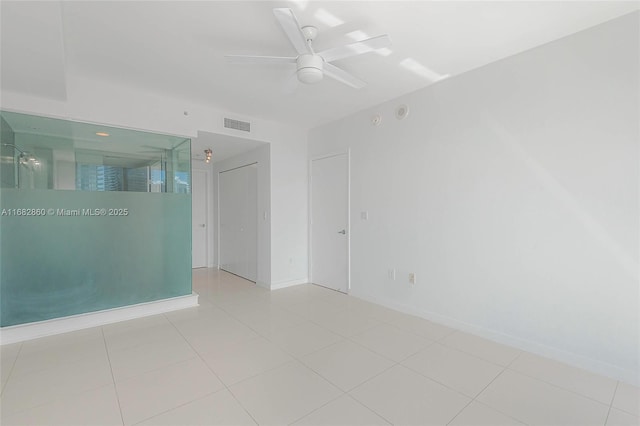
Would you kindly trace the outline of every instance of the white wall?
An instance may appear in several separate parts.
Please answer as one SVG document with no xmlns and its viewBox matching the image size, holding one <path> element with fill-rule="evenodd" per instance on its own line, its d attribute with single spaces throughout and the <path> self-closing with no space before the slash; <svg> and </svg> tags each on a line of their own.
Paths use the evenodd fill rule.
<svg viewBox="0 0 640 426">
<path fill-rule="evenodd" d="M 2 91 L 2 108 L 6 110 L 149 131 L 193 137 L 200 131 L 230 135 L 270 143 L 271 169 L 270 235 L 271 265 L 267 283 L 281 286 L 290 283 L 306 282 L 308 261 L 307 252 L 308 239 L 307 232 L 307 130 L 219 109 L 215 107 L 164 95 L 95 78 L 67 70 L 67 95 L 65 101 L 36 97 L 21 93 Z M 223 117 L 251 121 L 251 134 L 223 128 Z"/>
<path fill-rule="evenodd" d="M 639 79 L 638 12 L 434 85 L 309 132 L 309 157 L 351 148 L 352 294 L 373 300 L 637 384 L 640 354 L 638 258 L 639 216 Z M 401 122 L 394 117 L 394 108 L 401 104 L 408 104 L 411 114 Z M 376 127 L 369 121 L 376 112 L 382 114 L 382 123 Z M 388 268 L 398 268 L 397 281 L 388 280 Z M 417 272 L 417 285 L 408 285 L 408 272 Z M 360 220 L 361 211 L 369 211 L 369 221 Z"/>
<path fill-rule="evenodd" d="M 271 144 L 271 205 L 272 213 L 271 222 L 272 226 L 271 237 L 271 258 L 272 262 L 271 281 L 272 288 L 278 288 L 308 282 L 308 174 L 307 151 L 307 131 L 301 131 L 295 134 L 293 143 Z M 306 142 L 300 144 L 301 139 Z M 299 160 L 304 157 L 304 161 Z"/>
</svg>

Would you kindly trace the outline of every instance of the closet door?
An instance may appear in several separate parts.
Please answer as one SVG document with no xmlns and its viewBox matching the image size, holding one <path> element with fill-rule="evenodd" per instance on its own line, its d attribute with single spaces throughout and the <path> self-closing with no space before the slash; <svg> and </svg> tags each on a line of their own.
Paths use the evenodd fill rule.
<svg viewBox="0 0 640 426">
<path fill-rule="evenodd" d="M 253 164 L 219 173 L 220 255 L 220 267 L 224 270 L 255 282 L 257 273 L 257 165 Z"/>
</svg>

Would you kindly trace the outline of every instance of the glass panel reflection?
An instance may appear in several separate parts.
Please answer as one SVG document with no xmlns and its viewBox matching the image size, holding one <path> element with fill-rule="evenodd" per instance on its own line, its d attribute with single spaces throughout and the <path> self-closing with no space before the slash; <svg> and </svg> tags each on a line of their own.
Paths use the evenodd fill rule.
<svg viewBox="0 0 640 426">
<path fill-rule="evenodd" d="M 0 116 L 0 326 L 10 326 L 191 294 L 191 245 L 190 140 L 184 138 L 1 111 Z"/>
<path fill-rule="evenodd" d="M 190 193 L 190 140 L 180 137 L 103 126 L 2 111 L 1 163 L 2 177 L 0 187 L 26 189 L 56 189 L 90 191 L 171 192 Z"/>
</svg>

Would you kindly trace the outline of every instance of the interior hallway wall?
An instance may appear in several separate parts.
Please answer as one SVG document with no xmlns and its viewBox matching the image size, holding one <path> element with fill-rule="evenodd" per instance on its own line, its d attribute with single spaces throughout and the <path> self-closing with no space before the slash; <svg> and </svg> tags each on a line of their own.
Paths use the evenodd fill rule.
<svg viewBox="0 0 640 426">
<path fill-rule="evenodd" d="M 307 130 L 293 126 L 227 111 L 213 104 L 202 104 L 108 81 L 92 76 L 84 75 L 70 68 L 66 77 L 66 100 L 61 100 L 32 96 L 27 94 L 2 90 L 2 108 L 8 110 L 52 117 L 106 124 L 120 127 L 185 136 L 195 138 L 199 131 L 237 136 L 269 143 L 271 160 L 270 179 L 269 244 L 270 256 L 269 275 L 258 279 L 270 285 L 282 286 L 292 284 L 306 282 L 308 274 L 308 229 L 307 220 L 308 198 L 307 175 Z M 223 117 L 251 122 L 251 133 L 223 128 Z"/>
<path fill-rule="evenodd" d="M 309 158 L 351 148 L 352 294 L 392 306 L 637 384 L 639 380 L 640 309 L 638 271 L 639 221 L 639 14 L 634 13 L 450 79 L 310 131 Z M 394 109 L 403 103 L 410 108 L 405 120 L 395 119 Z M 408 284 L 408 273 L 417 273 L 417 284 Z M 370 120 L 377 113 L 383 118 L 377 127 Z M 391 268 L 396 268 L 397 280 L 388 279 Z M 368 221 L 360 218 L 363 211 L 368 211 Z"/>
</svg>

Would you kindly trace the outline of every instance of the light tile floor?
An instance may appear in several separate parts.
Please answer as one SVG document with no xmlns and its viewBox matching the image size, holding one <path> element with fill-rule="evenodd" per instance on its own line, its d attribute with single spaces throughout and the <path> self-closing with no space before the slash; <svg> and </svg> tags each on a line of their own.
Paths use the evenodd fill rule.
<svg viewBox="0 0 640 426">
<path fill-rule="evenodd" d="M 373 425 L 602 425 L 640 425 L 640 392 L 636 387 L 547 359 L 313 285 L 303 285 L 269 292 L 231 274 L 211 269 L 194 270 L 194 291 L 200 294 L 200 307 L 1 347 L 1 425 L 13 425 Z"/>
</svg>

